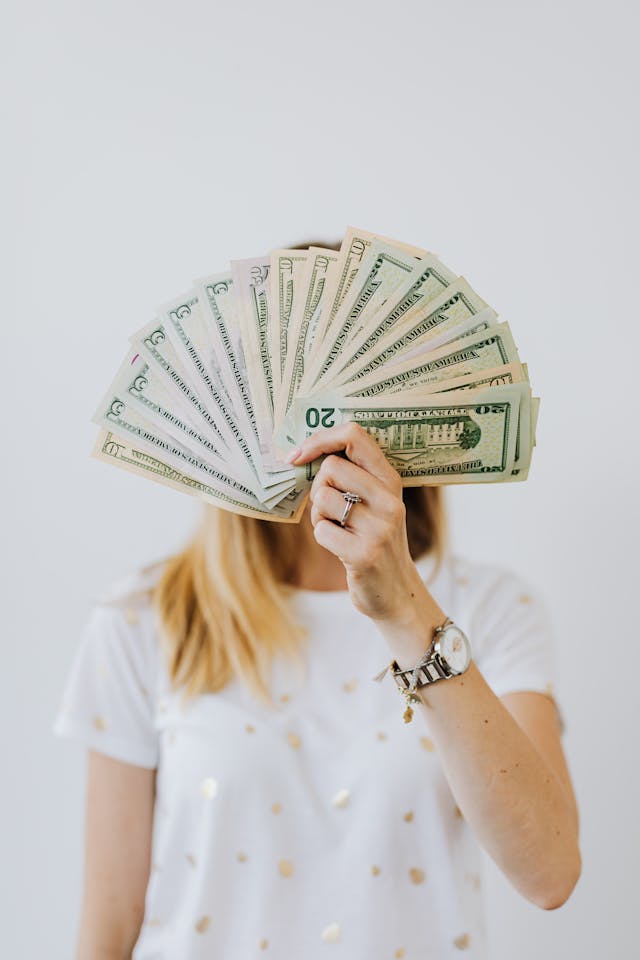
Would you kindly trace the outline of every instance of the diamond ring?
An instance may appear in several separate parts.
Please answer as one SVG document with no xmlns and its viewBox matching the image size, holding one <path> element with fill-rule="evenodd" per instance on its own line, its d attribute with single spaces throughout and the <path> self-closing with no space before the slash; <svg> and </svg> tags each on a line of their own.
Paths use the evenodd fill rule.
<svg viewBox="0 0 640 960">
<path fill-rule="evenodd" d="M 354 504 L 362 502 L 362 498 L 358 494 L 348 491 L 341 494 L 346 502 L 343 514 L 340 523 L 340 527 L 345 527 L 348 518 Z"/>
</svg>

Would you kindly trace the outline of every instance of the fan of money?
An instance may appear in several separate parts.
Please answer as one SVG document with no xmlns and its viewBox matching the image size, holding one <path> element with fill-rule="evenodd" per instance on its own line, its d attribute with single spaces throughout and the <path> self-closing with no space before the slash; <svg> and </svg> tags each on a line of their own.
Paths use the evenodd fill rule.
<svg viewBox="0 0 640 960">
<path fill-rule="evenodd" d="M 430 252 L 355 228 L 348 228 L 338 251 L 311 245 L 308 249 L 278 249 L 263 257 L 232 261 L 228 270 L 196 280 L 187 292 L 158 309 L 155 319 L 130 338 L 130 349 L 93 419 L 101 428 L 92 455 L 190 494 L 218 507 L 249 516 L 285 522 L 299 522 L 319 461 L 292 469 L 285 455 L 314 431 L 354 420 L 370 433 L 407 485 L 526 480 L 533 448 L 539 399 L 532 397 L 526 365 L 521 362 L 508 324 L 459 276 Z"/>
</svg>

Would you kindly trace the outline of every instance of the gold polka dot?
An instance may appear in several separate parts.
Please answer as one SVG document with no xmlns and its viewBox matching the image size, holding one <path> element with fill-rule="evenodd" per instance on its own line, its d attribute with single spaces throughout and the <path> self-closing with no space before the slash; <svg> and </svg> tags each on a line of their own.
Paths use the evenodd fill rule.
<svg viewBox="0 0 640 960">
<path fill-rule="evenodd" d="M 139 619 L 137 612 L 132 608 L 127 608 L 124 613 L 126 624 L 133 626 L 138 625 Z"/>
<path fill-rule="evenodd" d="M 191 866 L 195 868 L 197 865 L 197 861 L 195 856 L 191 853 L 187 853 L 186 852 L 185 857 L 187 861 Z"/>
<path fill-rule="evenodd" d="M 237 860 L 240 862 L 246 862 L 248 858 L 248 856 L 245 852 L 241 851 L 240 850 L 237 854 Z"/>
<path fill-rule="evenodd" d="M 400 947 L 395 950 L 394 957 L 399 959 L 405 957 L 405 949 L 401 947 Z"/>
<path fill-rule="evenodd" d="M 554 688 L 552 683 L 551 682 L 547 682 L 544 689 L 545 693 L 551 696 L 554 696 Z"/>
<path fill-rule="evenodd" d="M 93 724 L 95 728 L 100 731 L 104 731 L 107 726 L 105 719 L 100 715 L 95 715 L 93 718 Z"/>
<path fill-rule="evenodd" d="M 408 870 L 411 881 L 415 884 L 420 884 L 424 882 L 425 878 L 425 872 L 419 868 L 415 867 Z"/>
<path fill-rule="evenodd" d="M 209 928 L 211 923 L 211 919 L 209 915 L 205 915 L 200 918 L 195 924 L 195 928 L 197 932 L 202 933 L 206 932 Z"/>
<path fill-rule="evenodd" d="M 469 947 L 470 941 L 470 937 L 468 933 L 465 933 L 455 938 L 453 941 L 454 946 L 459 949 L 465 949 Z"/>
<path fill-rule="evenodd" d="M 266 938 L 262 938 L 259 942 L 259 949 L 263 950 L 267 950 L 269 942 Z"/>
<path fill-rule="evenodd" d="M 208 777 L 203 780 L 200 785 L 200 791 L 203 796 L 208 799 L 214 798 L 217 794 L 218 787 L 217 782 L 214 778 Z"/>
<path fill-rule="evenodd" d="M 294 871 L 294 865 L 292 861 L 287 859 L 283 859 L 278 862 L 278 867 L 280 874 L 284 877 L 289 877 L 293 875 Z"/>
<path fill-rule="evenodd" d="M 273 802 L 271 809 L 273 814 L 278 814 L 281 812 L 282 808 L 281 804 L 279 802 L 275 802 L 274 804 Z"/>
<path fill-rule="evenodd" d="M 289 741 L 290 746 L 296 749 L 301 746 L 301 740 L 300 736 L 296 733 L 290 731 L 287 735 L 288 743 Z"/>
<path fill-rule="evenodd" d="M 377 876 L 380 874 L 381 870 L 379 866 L 375 864 L 371 866 L 371 872 L 373 876 Z"/>
<path fill-rule="evenodd" d="M 462 587 L 468 586 L 469 582 L 468 578 L 465 576 L 459 576 L 456 581 L 459 586 L 464 586 Z"/>
<path fill-rule="evenodd" d="M 403 816 L 404 821 L 407 822 L 412 822 L 414 818 L 414 814 L 413 811 L 407 811 Z"/>
<path fill-rule="evenodd" d="M 435 746 L 433 742 L 430 738 L 426 736 L 422 736 L 420 739 L 421 745 L 429 752 L 435 752 Z"/>
<path fill-rule="evenodd" d="M 145 921 L 145 925 L 151 927 L 157 927 L 161 926 L 162 921 L 158 918 L 150 918 Z"/>
<path fill-rule="evenodd" d="M 245 728 L 247 733 L 254 733 L 255 731 L 255 727 L 251 724 L 247 724 Z"/>
<path fill-rule="evenodd" d="M 162 869 L 160 864 L 156 863 L 152 863 L 151 870 L 154 872 L 158 872 Z"/>
<path fill-rule="evenodd" d="M 167 711 L 168 705 L 168 701 L 165 699 L 163 699 L 158 702 L 158 710 L 163 713 Z"/>
<path fill-rule="evenodd" d="M 348 693 L 352 692 L 356 689 L 357 685 L 357 678 L 353 678 L 344 682 L 342 685 L 343 690 Z"/>
<path fill-rule="evenodd" d="M 532 602 L 532 598 L 530 595 L 526 594 L 521 594 L 518 599 L 521 604 L 525 604 L 526 605 L 531 603 Z"/>
<path fill-rule="evenodd" d="M 101 677 L 107 677 L 109 674 L 108 668 L 103 664 L 101 664 L 98 669 L 98 672 Z"/>
<path fill-rule="evenodd" d="M 471 884 L 474 890 L 480 890 L 481 886 L 481 875 L 478 873 L 473 873 L 467 872 L 465 875 L 465 880 Z"/>
<path fill-rule="evenodd" d="M 280 701 L 283 703 L 288 703 L 291 699 L 291 695 L 288 693 L 282 693 L 280 697 Z"/>
<path fill-rule="evenodd" d="M 341 929 L 339 923 L 334 922 L 325 927 L 322 933 L 322 940 L 326 942 L 337 942 L 340 938 Z"/>
<path fill-rule="evenodd" d="M 459 807 L 459 806 L 455 805 L 454 812 L 456 817 L 460 819 L 464 819 L 463 813 L 462 812 Z"/>
<path fill-rule="evenodd" d="M 383 731 L 379 731 L 376 735 L 378 740 L 383 741 L 387 739 L 387 734 Z"/>
<path fill-rule="evenodd" d="M 348 804 L 350 796 L 350 792 L 347 788 L 343 788 L 337 792 L 334 796 L 332 800 L 332 804 L 337 807 L 344 807 Z"/>
</svg>

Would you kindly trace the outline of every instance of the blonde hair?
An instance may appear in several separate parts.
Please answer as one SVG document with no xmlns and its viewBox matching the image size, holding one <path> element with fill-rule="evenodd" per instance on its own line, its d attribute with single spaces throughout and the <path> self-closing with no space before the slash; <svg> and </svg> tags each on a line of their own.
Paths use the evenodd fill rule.
<svg viewBox="0 0 640 960">
<path fill-rule="evenodd" d="M 208 506 L 193 542 L 166 562 L 151 597 L 160 619 L 162 648 L 173 688 L 181 690 L 184 701 L 203 693 L 218 691 L 238 677 L 259 700 L 273 707 L 269 681 L 270 664 L 276 653 L 301 661 L 301 642 L 305 636 L 304 626 L 296 622 L 288 602 L 299 534 L 298 524 L 282 524 L 240 516 Z M 432 551 L 439 565 L 445 548 L 444 498 L 439 487 L 404 488 L 409 549 L 414 560 Z"/>
</svg>

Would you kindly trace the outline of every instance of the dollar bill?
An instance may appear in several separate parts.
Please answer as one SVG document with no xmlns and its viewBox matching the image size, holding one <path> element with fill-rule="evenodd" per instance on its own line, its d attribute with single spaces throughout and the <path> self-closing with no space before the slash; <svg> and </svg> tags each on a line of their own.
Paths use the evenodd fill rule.
<svg viewBox="0 0 640 960">
<path fill-rule="evenodd" d="M 444 381 L 435 381 L 415 389 L 403 390 L 402 395 L 405 399 L 414 396 L 422 397 L 434 393 L 441 393 L 464 389 L 478 389 L 524 382 L 529 382 L 524 365 L 518 362 L 514 362 L 488 369 L 457 377 L 448 378 Z"/>
<path fill-rule="evenodd" d="M 311 376 L 315 390 L 317 389 L 352 337 L 358 334 L 367 324 L 368 318 L 374 316 L 394 293 L 418 273 L 421 261 L 389 244 L 375 241 L 371 245 L 350 285 L 349 289 L 326 332 L 322 354 Z"/>
<path fill-rule="evenodd" d="M 270 347 L 271 343 L 270 292 L 270 256 L 230 262 L 236 299 L 237 313 L 240 328 L 249 386 L 253 402 L 253 408 L 263 463 L 267 469 L 276 469 L 283 464 L 278 464 L 272 454 L 271 441 L 274 423 L 274 405 L 273 368 Z"/>
<path fill-rule="evenodd" d="M 235 387 L 235 383 L 222 374 L 227 357 L 221 347 L 220 339 L 221 324 L 216 322 L 212 313 L 210 297 L 203 305 L 200 300 L 200 288 L 195 288 L 181 297 L 166 304 L 159 311 L 164 328 L 181 363 L 181 367 L 194 390 L 219 425 L 228 446 L 241 460 L 242 466 L 256 475 L 258 483 L 265 489 L 293 478 L 292 472 L 270 473 L 264 469 L 257 437 L 248 416 L 247 408 Z"/>
<path fill-rule="evenodd" d="M 280 393 L 278 408 L 275 415 L 275 426 L 277 427 L 286 414 L 299 390 L 305 371 L 306 362 L 316 337 L 319 318 L 327 288 L 331 281 L 338 261 L 338 252 L 317 247 L 310 247 L 305 276 L 302 280 L 303 298 L 294 303 L 285 364 L 282 380 L 283 388 Z"/>
<path fill-rule="evenodd" d="M 443 382 L 450 378 L 466 376 L 519 361 L 517 349 L 507 322 L 496 325 L 442 347 L 438 350 L 425 354 L 423 359 L 412 357 L 387 368 L 383 367 L 361 378 L 355 378 L 343 386 L 342 390 L 346 395 L 371 397 L 411 390 Z"/>
<path fill-rule="evenodd" d="M 219 372 L 218 360 L 212 348 L 212 341 L 196 291 L 189 291 L 180 297 L 162 306 L 159 311 L 159 318 L 179 360 L 181 370 L 192 388 L 215 421 L 230 451 L 236 449 L 248 467 L 255 470 L 252 460 L 252 453 L 244 431 L 240 430 L 231 395 L 227 391 Z"/>
<path fill-rule="evenodd" d="M 536 438 L 536 430 L 539 412 L 540 402 L 540 398 L 535 398 L 535 396 L 532 400 L 532 423 L 531 427 L 532 441 L 532 445 L 535 446 L 537 441 Z"/>
<path fill-rule="evenodd" d="M 432 384 L 430 389 L 445 393 L 455 390 L 475 390 L 513 383 L 528 383 L 527 375 L 522 364 L 518 363 L 511 363 L 503 366 L 462 377 L 449 379 L 437 385 Z M 529 397 L 527 402 L 521 402 L 519 410 L 519 417 L 512 474 L 516 474 L 529 466 L 532 445 L 531 440 L 532 429 L 531 410 L 532 401 Z M 410 392 L 403 392 L 403 397 L 411 396 Z"/>
<path fill-rule="evenodd" d="M 427 255 L 428 251 L 390 239 L 390 238 L 354 227 L 348 227 L 342 242 L 335 271 L 328 286 L 318 324 L 318 329 L 311 353 L 307 361 L 307 369 L 301 385 L 301 392 L 308 391 L 311 387 L 324 351 L 324 339 L 327 332 L 350 289 L 351 284 L 362 264 L 373 242 L 381 242 L 393 247 L 399 252 L 407 253 L 416 259 Z"/>
<path fill-rule="evenodd" d="M 215 435 L 209 435 L 207 431 L 199 431 L 182 415 L 173 400 L 172 394 L 148 360 L 134 348 L 130 348 L 119 369 L 111 385 L 109 393 L 113 396 L 126 396 L 128 402 L 132 403 L 145 418 L 188 448 L 195 454 L 222 462 L 225 458 L 225 450 Z"/>
<path fill-rule="evenodd" d="M 121 437 L 130 438 L 150 452 L 157 452 L 168 462 L 179 468 L 192 473 L 217 490 L 231 494 L 243 502 L 250 503 L 255 499 L 254 491 L 244 483 L 232 476 L 227 464 L 210 463 L 149 421 L 138 409 L 126 393 L 119 393 L 109 390 L 95 412 L 93 418 L 94 422 Z"/>
<path fill-rule="evenodd" d="M 417 260 L 406 255 L 394 255 L 394 260 L 406 263 L 406 271 L 387 269 L 388 278 L 384 276 L 383 261 L 387 247 L 377 242 L 371 246 L 368 256 L 353 282 L 349 295 L 336 315 L 332 326 L 328 332 L 324 353 L 325 358 L 314 384 L 314 389 L 327 389 L 332 381 L 339 382 L 343 370 L 347 370 L 375 345 L 405 316 L 415 316 L 418 310 L 424 311 L 426 305 L 437 298 L 456 279 L 455 274 L 432 255 Z"/>
<path fill-rule="evenodd" d="M 290 495 L 272 510 L 267 510 L 259 502 L 252 505 L 237 499 L 231 494 L 212 487 L 205 482 L 190 475 L 140 446 L 133 439 L 117 436 L 107 429 L 100 429 L 91 454 L 97 460 L 112 464 L 131 473 L 148 478 L 164 486 L 189 494 L 209 505 L 224 509 L 243 516 L 280 522 L 298 523 L 306 504 L 306 493 L 298 491 Z"/>
<path fill-rule="evenodd" d="M 390 357 L 385 365 L 387 370 L 393 370 L 396 366 L 404 365 L 409 361 L 417 363 L 442 347 L 461 341 L 465 338 L 482 332 L 497 324 L 498 320 L 497 315 L 491 308 L 486 308 L 469 316 L 452 326 L 444 324 L 438 329 L 430 331 L 429 335 L 419 339 L 416 345 L 397 353 L 394 357 Z"/>
<path fill-rule="evenodd" d="M 153 320 L 131 336 L 130 342 L 148 361 L 171 392 L 176 409 L 180 409 L 182 415 L 198 429 L 202 429 L 203 421 L 225 447 L 225 456 L 230 456 L 230 450 L 216 419 L 202 402 L 186 378 L 172 343 L 168 338 L 163 324 L 157 320 Z"/>
<path fill-rule="evenodd" d="M 271 252 L 270 271 L 271 280 L 270 289 L 271 345 L 274 410 L 279 406 L 279 398 L 289 346 L 289 332 L 294 314 L 299 311 L 304 295 L 304 280 L 310 255 L 306 250 L 276 250 Z"/>
<path fill-rule="evenodd" d="M 265 470 L 260 455 L 260 443 L 249 383 L 245 356 L 233 287 L 233 279 L 230 271 L 198 279 L 194 284 L 210 322 L 208 328 L 219 365 L 220 374 L 229 395 L 234 398 L 234 408 L 240 421 L 245 424 L 247 440 L 259 462 L 258 470 L 260 479 L 266 486 L 280 480 L 278 472 L 272 473 Z"/>
<path fill-rule="evenodd" d="M 193 284 L 207 320 L 206 329 L 219 374 L 228 395 L 232 400 L 234 410 L 239 418 L 243 419 L 249 428 L 252 446 L 258 449 L 258 435 L 248 383 L 247 371 L 237 313 L 231 273 L 228 271 L 197 279 Z"/>
<path fill-rule="evenodd" d="M 501 481 L 509 477 L 513 468 L 520 403 L 526 403 L 529 392 L 526 384 L 522 383 L 472 391 L 457 391 L 446 394 L 432 394 L 420 402 L 388 397 L 382 400 L 340 397 L 332 394 L 298 399 L 294 404 L 296 415 L 295 438 L 299 444 L 315 431 L 353 421 L 363 427 L 373 438 L 399 473 L 404 486 L 428 484 Z M 300 485 L 312 482 L 324 458 L 298 468 Z"/>
<path fill-rule="evenodd" d="M 341 384 L 367 375 L 388 362 L 392 362 L 404 353 L 427 343 L 435 336 L 453 332 L 463 323 L 475 315 L 490 308 L 475 292 L 463 278 L 459 278 L 451 284 L 433 301 L 429 304 L 424 315 L 421 310 L 418 317 L 408 316 L 404 318 L 379 340 L 375 341 L 375 345 L 372 350 L 368 350 L 357 360 L 346 368 L 337 382 Z"/>
</svg>

